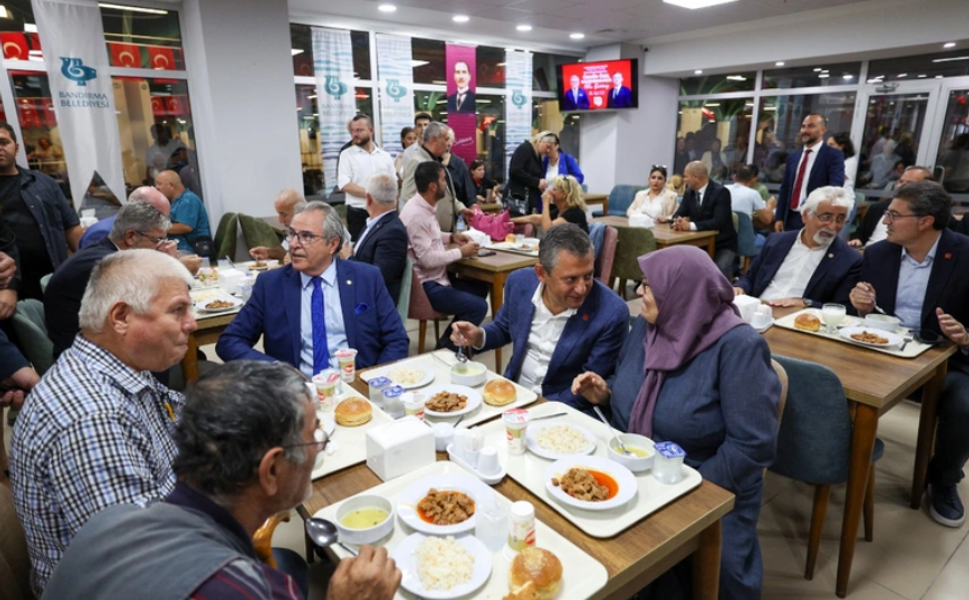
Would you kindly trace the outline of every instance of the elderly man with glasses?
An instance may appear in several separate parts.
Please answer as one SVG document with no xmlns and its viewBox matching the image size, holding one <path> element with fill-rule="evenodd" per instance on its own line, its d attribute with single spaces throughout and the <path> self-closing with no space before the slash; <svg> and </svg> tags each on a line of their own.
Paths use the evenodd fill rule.
<svg viewBox="0 0 969 600">
<path fill-rule="evenodd" d="M 288 235 L 292 262 L 285 267 L 267 272 L 258 277 L 250 299 L 219 339 L 216 350 L 224 361 L 240 359 L 277 360 L 291 364 L 309 378 L 325 369 L 338 367 L 336 352 L 341 349 L 356 349 L 356 367 L 364 368 L 405 358 L 408 354 L 409 340 L 400 317 L 377 268 L 369 264 L 339 259 L 339 254 L 344 238 L 344 228 L 336 211 L 324 202 L 310 202 L 294 216 Z M 263 342 L 264 353 L 253 349 L 261 337 Z"/>
</svg>

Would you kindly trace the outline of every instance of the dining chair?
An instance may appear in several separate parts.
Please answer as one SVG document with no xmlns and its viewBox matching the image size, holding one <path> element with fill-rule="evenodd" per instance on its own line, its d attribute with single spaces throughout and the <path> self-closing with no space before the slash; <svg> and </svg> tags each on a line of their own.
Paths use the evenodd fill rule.
<svg viewBox="0 0 969 600">
<path fill-rule="evenodd" d="M 14 507 L 13 495 L 9 484 L 0 480 L 0 600 L 33 600 L 34 596 L 29 585 L 30 573 L 30 562 L 25 534 Z M 4 478 L 0 472 L 0 479 Z"/>
<path fill-rule="evenodd" d="M 248 251 L 252 248 L 261 246 L 268 247 L 281 247 L 281 243 L 279 235 L 273 227 L 261 219 L 240 213 L 238 213 L 239 224 L 243 235 L 244 253 L 248 258 Z"/>
<path fill-rule="evenodd" d="M 778 433 L 776 458 L 769 471 L 814 485 L 815 489 L 804 577 L 809 580 L 813 578 L 823 525 L 829 501 L 831 486 L 846 482 L 848 478 L 852 428 L 847 399 L 842 385 L 836 374 L 826 367 L 815 363 L 774 355 L 773 358 L 786 370 L 789 386 L 783 417 Z M 884 453 L 884 443 L 876 438 L 869 474 L 863 511 L 865 536 L 866 541 L 873 541 L 873 526 L 875 463 Z"/>
<path fill-rule="evenodd" d="M 413 262 L 408 256 L 405 260 L 404 272 L 403 270 L 399 292 L 399 297 L 397 301 L 397 310 L 402 322 L 406 326 L 406 322 L 409 312 L 411 292 L 410 294 L 413 277 Z"/>
<path fill-rule="evenodd" d="M 619 234 L 617 228 L 610 226 L 606 226 L 601 249 L 596 259 L 595 264 L 596 279 L 608 287 L 612 288 L 612 271 L 615 260 L 616 250 L 618 243 Z"/>
<path fill-rule="evenodd" d="M 651 229 L 638 227 L 617 227 L 618 239 L 611 276 L 619 281 L 619 295 L 626 300 L 626 289 L 628 280 L 639 281 L 643 276 L 638 261 L 639 257 L 657 249 L 656 240 Z"/>
<path fill-rule="evenodd" d="M 645 188 L 642 186 L 619 184 L 614 186 L 609 195 L 608 200 L 608 214 L 613 215 L 625 216 L 628 208 L 632 203 L 637 193 Z"/>
<path fill-rule="evenodd" d="M 237 213 L 231 212 L 223 214 L 221 218 L 216 230 L 214 241 L 214 249 L 217 257 L 224 257 L 228 256 L 235 257 L 237 244 L 239 221 Z"/>
<path fill-rule="evenodd" d="M 733 212 L 737 222 L 737 253 L 741 260 L 741 275 L 746 274 L 753 257 L 757 256 L 760 250 L 756 244 L 756 235 L 750 215 L 742 212 Z"/>
<path fill-rule="evenodd" d="M 435 311 L 431 305 L 419 279 L 413 271 L 412 266 L 412 280 L 410 288 L 410 304 L 408 312 L 408 318 L 418 320 L 419 322 L 419 353 L 423 354 L 426 340 L 426 335 L 427 321 L 432 320 L 434 324 L 435 336 L 435 341 L 440 339 L 439 324 L 439 320 L 448 318 L 448 315 Z"/>
</svg>

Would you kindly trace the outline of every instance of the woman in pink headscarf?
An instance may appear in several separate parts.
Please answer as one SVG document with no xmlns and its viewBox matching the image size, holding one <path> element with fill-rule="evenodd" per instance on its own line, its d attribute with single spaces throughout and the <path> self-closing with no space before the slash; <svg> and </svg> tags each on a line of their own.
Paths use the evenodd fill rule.
<svg viewBox="0 0 969 600">
<path fill-rule="evenodd" d="M 642 310 L 620 353 L 616 374 L 608 381 L 588 371 L 575 379 L 572 390 L 595 404 L 610 404 L 615 427 L 648 436 L 655 441 L 673 441 L 687 452 L 686 462 L 708 480 L 736 494 L 735 509 L 722 519 L 723 539 L 720 585 L 720 598 L 759 599 L 762 585 L 762 565 L 756 530 L 761 502 L 763 471 L 774 459 L 777 424 L 776 407 L 781 387 L 771 364 L 769 347 L 759 334 L 742 320 L 732 302 L 734 295 L 730 284 L 705 252 L 692 246 L 676 246 L 638 258 L 645 279 L 637 292 L 642 295 Z"/>
</svg>

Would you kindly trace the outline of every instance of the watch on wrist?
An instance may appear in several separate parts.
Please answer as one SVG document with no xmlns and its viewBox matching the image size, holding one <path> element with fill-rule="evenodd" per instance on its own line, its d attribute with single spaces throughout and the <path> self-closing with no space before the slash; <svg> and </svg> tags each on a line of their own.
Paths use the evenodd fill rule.
<svg viewBox="0 0 969 600">
<path fill-rule="evenodd" d="M 804 305 L 804 308 L 810 307 L 812 305 L 812 301 L 810 299 L 806 298 L 800 298 Z"/>
</svg>

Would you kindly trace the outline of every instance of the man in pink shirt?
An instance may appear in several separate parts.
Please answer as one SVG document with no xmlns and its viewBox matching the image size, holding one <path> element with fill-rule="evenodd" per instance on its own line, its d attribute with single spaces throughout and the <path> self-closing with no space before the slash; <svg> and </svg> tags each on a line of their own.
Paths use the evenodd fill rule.
<svg viewBox="0 0 969 600">
<path fill-rule="evenodd" d="M 408 254 L 415 266 L 415 274 L 427 295 L 431 305 L 438 312 L 454 315 L 454 321 L 467 321 L 479 326 L 487 313 L 486 297 L 489 289 L 483 282 L 458 278 L 447 273 L 447 265 L 464 257 L 476 256 L 479 246 L 464 234 L 443 233 L 435 215 L 437 202 L 445 197 L 447 186 L 445 168 L 438 161 L 427 161 L 418 165 L 414 175 L 417 192 L 406 204 L 400 214 L 400 219 L 405 226 L 408 236 Z M 457 348 L 450 340 L 450 324 L 438 342 L 437 348 L 447 347 L 453 350 Z M 459 243 L 458 248 L 446 249 L 444 244 Z"/>
</svg>

